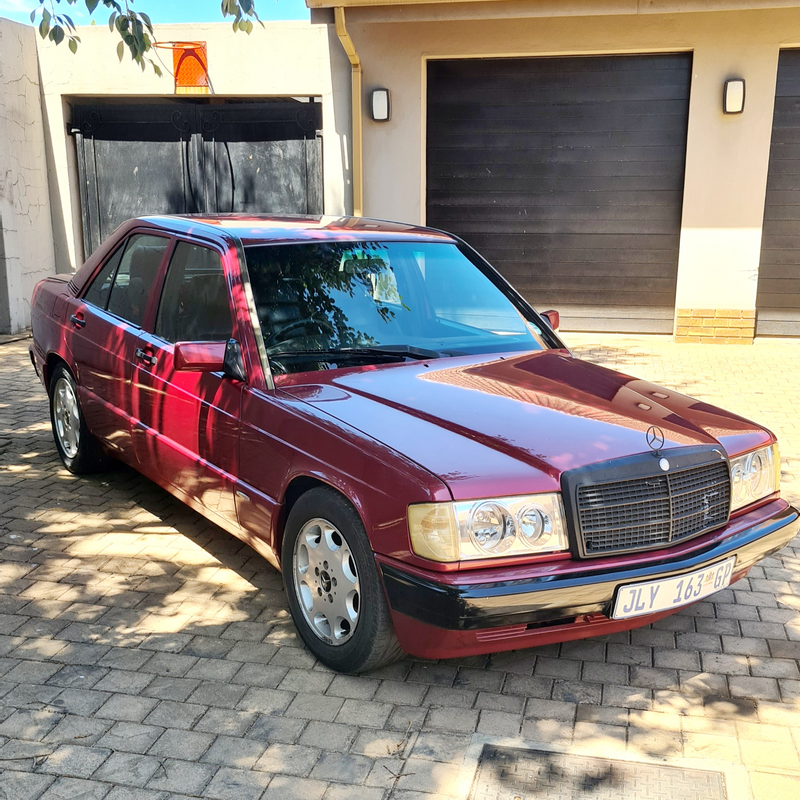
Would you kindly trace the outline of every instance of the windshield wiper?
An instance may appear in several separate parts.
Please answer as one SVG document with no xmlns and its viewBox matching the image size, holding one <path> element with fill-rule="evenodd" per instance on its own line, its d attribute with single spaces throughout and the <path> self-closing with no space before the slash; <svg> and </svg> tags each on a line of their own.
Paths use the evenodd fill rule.
<svg viewBox="0 0 800 800">
<path fill-rule="evenodd" d="M 390 361 L 403 361 L 407 359 L 418 360 L 424 360 L 441 357 L 438 352 L 409 345 L 387 345 L 379 346 L 321 349 L 315 350 L 293 350 L 268 353 L 269 358 L 277 360 L 295 359 L 300 360 L 310 360 L 317 359 L 322 360 L 334 358 L 377 358 Z"/>
</svg>

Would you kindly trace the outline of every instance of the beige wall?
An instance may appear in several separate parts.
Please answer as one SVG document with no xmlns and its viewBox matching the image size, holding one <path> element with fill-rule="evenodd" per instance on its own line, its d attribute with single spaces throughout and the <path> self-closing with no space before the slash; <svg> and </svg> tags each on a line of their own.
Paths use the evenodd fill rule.
<svg viewBox="0 0 800 800">
<path fill-rule="evenodd" d="M 343 214 L 352 205 L 348 149 L 350 136 L 349 66 L 332 27 L 304 22 L 276 22 L 256 27 L 251 35 L 233 32 L 229 24 L 158 26 L 157 37 L 161 40 L 200 40 L 208 42 L 209 71 L 216 95 L 226 97 L 320 96 L 322 104 L 323 124 L 324 201 L 326 214 Z M 74 141 L 65 133 L 70 100 L 94 97 L 146 97 L 174 95 L 172 77 L 158 78 L 149 67 L 143 74 L 127 57 L 120 63 L 116 54 L 117 38 L 104 26 L 80 28 L 81 44 L 76 56 L 66 48 L 39 41 L 39 56 L 50 151 L 50 182 L 53 199 L 54 236 L 57 271 L 72 272 L 83 261 L 81 217 Z M 163 51 L 162 57 L 171 68 L 171 52 Z"/>
<path fill-rule="evenodd" d="M 15 333 L 30 325 L 30 298 L 33 287 L 38 280 L 53 272 L 53 254 L 43 126 L 34 29 L 0 18 L 0 333 Z"/>
<path fill-rule="evenodd" d="M 535 56 L 691 51 L 694 55 L 677 300 L 677 307 L 754 309 L 778 55 L 780 48 L 800 44 L 800 9 L 676 14 L 621 14 L 614 16 L 542 17 L 437 21 L 433 19 L 458 5 L 347 9 L 348 25 L 363 62 L 365 98 L 373 87 L 386 86 L 392 91 L 393 117 L 389 123 L 373 123 L 364 110 L 365 204 L 367 215 L 424 222 L 425 106 L 425 60 L 438 57 Z M 744 77 L 747 83 L 747 106 L 742 116 L 722 115 L 722 86 L 728 77 Z M 502 6 L 508 13 L 507 3 L 470 4 L 460 7 L 474 18 Z M 532 13 L 553 4 L 520 1 L 518 7 Z"/>
</svg>

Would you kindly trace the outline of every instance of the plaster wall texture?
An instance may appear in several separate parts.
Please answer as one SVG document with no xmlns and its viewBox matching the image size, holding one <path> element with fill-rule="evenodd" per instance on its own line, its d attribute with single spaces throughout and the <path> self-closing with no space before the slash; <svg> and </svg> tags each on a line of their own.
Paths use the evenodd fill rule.
<svg viewBox="0 0 800 800">
<path fill-rule="evenodd" d="M 755 303 L 778 57 L 780 48 L 800 45 L 800 8 L 727 12 L 664 14 L 621 12 L 615 16 L 537 17 L 533 13 L 553 4 L 522 1 L 513 4 L 531 17 L 488 18 L 508 3 L 447 4 L 446 10 L 458 9 L 474 18 L 438 21 L 442 7 L 406 5 L 387 8 L 348 8 L 348 26 L 364 65 L 364 99 L 375 87 L 388 87 L 392 93 L 392 120 L 388 124 L 371 122 L 365 106 L 364 139 L 365 211 L 366 215 L 425 222 L 425 169 L 426 61 L 435 58 L 506 56 L 549 56 L 692 51 L 693 67 L 676 308 L 755 309 Z M 746 110 L 739 116 L 722 114 L 722 89 L 725 78 L 742 77 L 747 81 Z M 635 5 L 619 0 L 598 7 Z M 648 6 L 668 7 L 663 1 Z"/>
<path fill-rule="evenodd" d="M 332 26 L 295 22 L 271 22 L 262 27 L 257 25 L 251 35 L 233 32 L 227 23 L 156 26 L 156 36 L 159 41 L 201 40 L 208 43 L 209 72 L 216 96 L 221 98 L 244 97 L 255 99 L 319 96 L 322 104 L 324 205 L 326 214 L 343 215 L 352 205 L 352 187 L 348 152 L 350 144 L 349 66 Z M 57 272 L 72 272 L 84 260 L 75 142 L 66 132 L 71 101 L 112 97 L 130 99 L 174 96 L 174 82 L 167 72 L 159 79 L 149 67 L 144 73 L 126 56 L 120 64 L 116 52 L 117 38 L 103 25 L 80 28 L 81 44 L 75 56 L 66 47 L 40 41 L 38 46 L 51 169 L 50 180 L 53 203 L 55 257 Z M 171 52 L 161 51 L 164 61 L 171 70 Z"/>
<path fill-rule="evenodd" d="M 0 18 L 0 333 L 17 333 L 30 325 L 30 295 L 36 282 L 54 271 L 51 219 L 35 34 L 34 29 Z"/>
</svg>

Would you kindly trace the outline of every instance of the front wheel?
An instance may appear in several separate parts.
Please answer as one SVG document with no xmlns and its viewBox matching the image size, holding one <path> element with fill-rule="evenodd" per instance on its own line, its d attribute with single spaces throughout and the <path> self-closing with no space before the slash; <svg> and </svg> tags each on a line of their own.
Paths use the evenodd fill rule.
<svg viewBox="0 0 800 800">
<path fill-rule="evenodd" d="M 375 669 L 399 658 L 403 654 L 396 639 L 371 547 L 361 519 L 350 503 L 333 489 L 321 487 L 309 491 L 298 499 L 288 516 L 282 548 L 282 565 L 289 606 L 295 624 L 306 646 L 325 664 L 335 670 L 352 673 Z"/>
<path fill-rule="evenodd" d="M 50 414 L 55 443 L 60 457 L 66 468 L 74 474 L 83 474 L 99 471 L 107 462 L 98 441 L 89 431 L 80 408 L 77 385 L 69 369 L 61 363 L 55 368 L 50 384 Z"/>
</svg>

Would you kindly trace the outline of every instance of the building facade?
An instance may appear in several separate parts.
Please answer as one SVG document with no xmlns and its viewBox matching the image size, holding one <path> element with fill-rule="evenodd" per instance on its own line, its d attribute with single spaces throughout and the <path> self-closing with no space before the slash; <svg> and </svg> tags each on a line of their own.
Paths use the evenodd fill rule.
<svg viewBox="0 0 800 800">
<path fill-rule="evenodd" d="M 246 37 L 221 24 L 158 28 L 158 39 L 206 41 L 214 94 L 204 98 L 175 98 L 171 81 L 117 62 L 113 39 L 103 27 L 84 29 L 78 56 L 38 40 L 32 29 L 0 20 L 0 41 L 17 41 L 25 55 L 8 59 L 0 46 L 0 141 L 0 177 L 0 331 L 25 328 L 30 284 L 40 274 L 71 271 L 122 216 L 171 210 L 355 213 L 447 228 L 478 248 L 538 307 L 560 309 L 563 329 L 672 334 L 682 341 L 752 342 L 756 336 L 800 336 L 800 2 L 741 0 L 385 0 L 309 0 L 311 23 L 270 23 Z M 7 201 L 16 173 L 39 175 L 27 183 L 37 211 Z M 21 144 L 8 120 L 25 114 L 35 135 Z M 1 113 L 18 97 L 21 74 L 30 97 L 10 115 Z M 373 103 L 381 89 L 389 90 L 389 110 Z"/>
<path fill-rule="evenodd" d="M 340 6 L 363 71 L 363 185 L 365 214 L 449 227 L 482 250 L 538 307 L 560 307 L 567 329 L 674 333 L 683 341 L 753 341 L 753 336 L 800 335 L 800 51 L 800 3 L 727 0 L 503 0 L 419 3 L 414 0 L 308 0 L 313 19 L 330 20 L 333 6 Z M 368 102 L 375 88 L 390 89 L 391 120 L 372 121 Z M 723 113 L 725 81 L 744 80 L 743 113 Z"/>
</svg>

